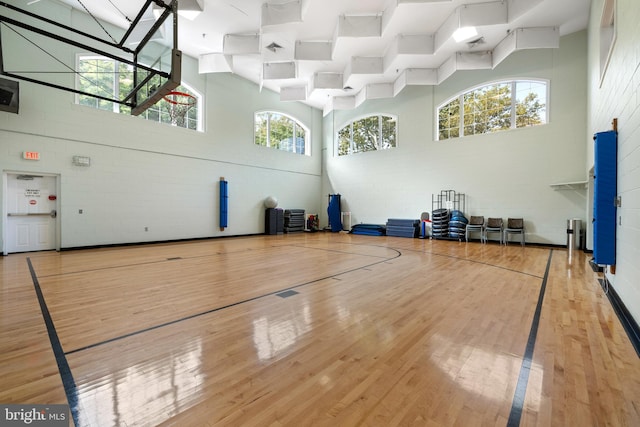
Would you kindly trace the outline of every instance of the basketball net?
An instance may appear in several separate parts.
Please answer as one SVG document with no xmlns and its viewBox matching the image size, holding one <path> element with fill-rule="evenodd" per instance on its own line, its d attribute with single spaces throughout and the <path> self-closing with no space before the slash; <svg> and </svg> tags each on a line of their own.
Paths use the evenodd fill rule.
<svg viewBox="0 0 640 427">
<path fill-rule="evenodd" d="M 180 127 L 186 127 L 186 116 L 190 108 L 194 106 L 197 102 L 197 99 L 193 96 L 189 94 L 181 92 L 172 91 L 164 97 L 168 104 L 168 109 L 171 120 L 171 124 Z"/>
</svg>

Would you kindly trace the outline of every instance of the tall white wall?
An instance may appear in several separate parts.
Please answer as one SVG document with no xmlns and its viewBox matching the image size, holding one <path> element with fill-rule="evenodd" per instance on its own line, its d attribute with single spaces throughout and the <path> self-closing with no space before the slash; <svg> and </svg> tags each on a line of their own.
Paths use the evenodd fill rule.
<svg viewBox="0 0 640 427">
<path fill-rule="evenodd" d="M 384 224 L 388 218 L 419 218 L 422 211 L 432 211 L 432 196 L 443 190 L 454 190 L 466 195 L 466 214 L 490 217 L 524 217 L 528 242 L 566 244 L 566 221 L 570 218 L 585 218 L 586 189 L 564 190 L 553 189 L 550 184 L 586 180 L 585 164 L 586 116 L 586 67 L 587 33 L 583 31 L 561 38 L 560 48 L 523 51 L 513 54 L 493 70 L 456 73 L 440 85 L 407 87 L 395 98 L 366 102 L 354 111 L 336 111 L 325 117 L 326 176 L 323 182 L 323 194 L 338 193 L 342 195 L 342 211 L 352 211 L 352 222 Z M 549 121 L 547 125 L 443 141 L 435 141 L 436 109 L 441 103 L 467 89 L 490 81 L 521 78 L 540 78 L 550 80 Z M 355 117 L 373 113 L 389 113 L 399 115 L 398 148 L 336 157 L 333 134 Z"/>
<path fill-rule="evenodd" d="M 637 262 L 640 258 L 640 33 L 637 26 L 640 21 L 640 3 L 636 0 L 617 0 L 616 22 L 617 36 L 606 72 L 601 82 L 600 71 L 600 23 L 604 0 L 593 0 L 591 4 L 591 16 L 589 26 L 589 130 L 591 134 L 602 131 L 610 130 L 613 118 L 618 118 L 618 165 L 617 188 L 623 204 L 618 209 L 618 223 L 616 231 L 616 264 L 615 274 L 608 270 L 607 276 L 618 294 L 636 321 L 640 323 L 640 266 Z M 593 145 L 590 140 L 586 145 L 588 156 L 586 169 L 593 167 Z"/>
<path fill-rule="evenodd" d="M 196 59 L 183 56 L 183 81 L 204 95 L 205 132 L 198 132 L 147 121 L 141 118 L 101 111 L 75 104 L 72 93 L 20 81 L 20 114 L 0 112 L 0 171 L 56 174 L 60 176 L 59 213 L 62 248 L 110 244 L 264 233 L 264 198 L 271 195 L 278 199 L 279 207 L 304 209 L 311 213 L 320 212 L 322 112 L 299 103 L 282 103 L 276 94 L 231 74 L 198 75 Z M 303 156 L 254 145 L 253 124 L 254 111 L 266 109 L 281 111 L 294 117 L 311 129 L 311 156 Z M 219 228 L 218 183 L 222 176 L 229 182 L 229 213 L 228 228 L 222 232 Z M 84 17 L 52 2 L 50 8 L 60 7 L 60 16 L 67 17 L 77 25 Z M 89 156 L 91 167 L 73 166 L 73 155 Z M 22 160 L 22 151 L 38 151 L 42 157 L 39 161 Z M 77 50 L 70 49 L 56 53 L 68 60 L 74 60 Z M 0 203 L 4 203 L 4 194 L 0 194 Z M 4 228 L 0 234 L 6 239 Z"/>
</svg>

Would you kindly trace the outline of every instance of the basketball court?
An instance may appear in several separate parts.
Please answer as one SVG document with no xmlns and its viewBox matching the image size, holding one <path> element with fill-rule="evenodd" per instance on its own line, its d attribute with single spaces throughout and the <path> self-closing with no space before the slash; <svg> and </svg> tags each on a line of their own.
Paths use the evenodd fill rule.
<svg viewBox="0 0 640 427">
<path fill-rule="evenodd" d="M 5 252 L 13 252 L 0 263 L 0 326 L 0 404 L 44 403 L 69 405 L 71 426 L 397 426 L 640 425 L 640 360 L 583 253 L 550 247 L 488 244 L 356 235 L 326 232 L 226 238 L 61 251 L 58 212 L 59 175 L 5 173 L 6 193 L 21 196 L 7 199 Z M 181 57 L 177 37 L 177 2 L 146 0 L 126 31 L 116 32 L 96 22 L 87 28 L 70 28 L 1 1 L 0 5 L 1 75 L 121 105 L 137 116 L 163 99 L 167 102 L 172 123 L 179 126 L 195 100 L 176 89 L 181 84 Z M 96 78 L 76 68 L 76 59 L 64 54 L 70 46 L 126 64 L 111 73 L 114 80 L 132 82 L 117 98 L 105 96 L 97 83 L 94 90 L 80 91 L 76 81 Z M 48 59 L 49 67 L 34 68 L 30 58 Z M 43 39 L 58 46 L 45 53 L 38 45 Z"/>
<path fill-rule="evenodd" d="M 573 416 L 582 415 L 580 426 L 614 421 L 631 426 L 640 420 L 637 409 L 630 406 L 640 387 L 640 363 L 608 302 L 598 290 L 597 278 L 581 252 L 569 259 L 566 250 L 547 248 L 321 233 L 278 236 L 262 236 L 73 251 L 15 254 L 2 261 L 4 283 L 14 283 L 3 295 L 2 323 L 20 322 L 21 339 L 35 344 L 27 349 L 12 345 L 12 327 L 2 328 L 2 354 L 11 361 L 11 372 L 3 372 L 4 384 L 0 402 L 43 401 L 69 403 L 77 426 L 165 425 L 528 425 L 573 424 Z"/>
</svg>

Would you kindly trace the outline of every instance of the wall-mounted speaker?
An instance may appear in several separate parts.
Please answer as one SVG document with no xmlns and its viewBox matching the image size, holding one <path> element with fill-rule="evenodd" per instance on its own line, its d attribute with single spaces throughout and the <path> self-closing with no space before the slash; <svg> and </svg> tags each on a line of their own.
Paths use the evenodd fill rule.
<svg viewBox="0 0 640 427">
<path fill-rule="evenodd" d="M 8 112 L 18 114 L 19 100 L 19 82 L 0 78 L 0 111 Z"/>
</svg>

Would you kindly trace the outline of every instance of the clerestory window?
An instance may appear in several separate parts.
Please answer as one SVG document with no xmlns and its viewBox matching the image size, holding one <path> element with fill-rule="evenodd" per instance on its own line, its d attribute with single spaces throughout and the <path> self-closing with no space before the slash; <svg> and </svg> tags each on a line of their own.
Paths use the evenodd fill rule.
<svg viewBox="0 0 640 427">
<path fill-rule="evenodd" d="M 497 82 L 475 88 L 446 101 L 437 109 L 438 121 L 438 140 L 444 140 L 473 135 L 491 133 L 505 130 L 547 124 L 548 82 L 541 80 L 515 80 Z"/>
<path fill-rule="evenodd" d="M 295 119 L 283 113 L 272 111 L 255 112 L 254 119 L 254 140 L 255 144 L 283 151 L 304 155 L 310 155 L 309 142 L 310 136 L 310 132 L 308 128 Z"/>
<path fill-rule="evenodd" d="M 97 96 L 79 94 L 76 98 L 78 104 L 113 112 L 125 114 L 131 114 L 131 108 L 107 99 L 121 99 L 133 90 L 133 66 L 107 57 L 95 55 L 78 55 L 77 90 Z M 194 130 L 202 130 L 202 121 L 201 117 L 202 105 L 202 96 L 197 92 L 183 83 L 174 90 L 178 95 L 173 95 L 166 99 L 162 99 L 139 116 L 149 120 Z M 191 104 L 186 109 L 187 103 Z"/>
<path fill-rule="evenodd" d="M 372 115 L 356 119 L 348 123 L 337 132 L 337 152 L 338 156 L 346 155 L 369 151 L 384 150 L 396 147 L 397 141 L 397 116 L 379 114 L 377 115 Z"/>
</svg>

